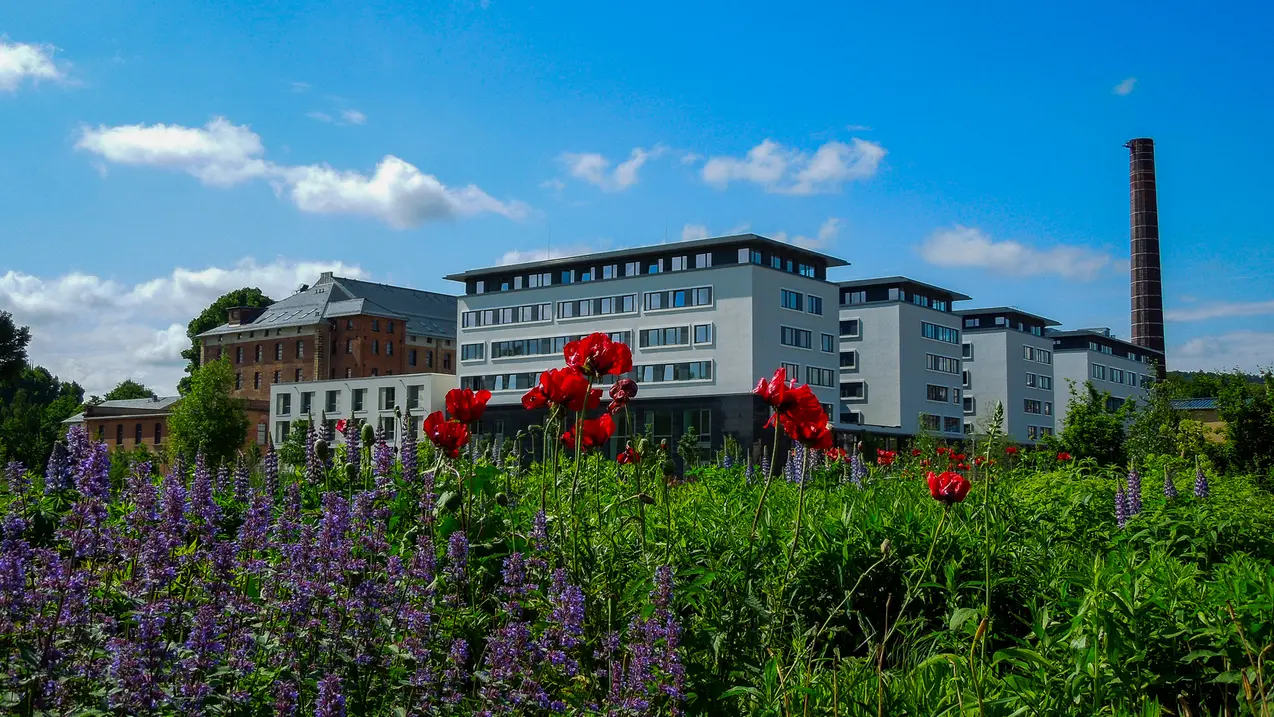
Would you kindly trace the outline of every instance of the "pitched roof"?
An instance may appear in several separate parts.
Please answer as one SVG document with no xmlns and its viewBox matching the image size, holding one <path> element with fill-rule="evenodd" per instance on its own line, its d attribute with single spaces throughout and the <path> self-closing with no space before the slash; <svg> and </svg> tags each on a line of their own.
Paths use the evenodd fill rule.
<svg viewBox="0 0 1274 717">
<path fill-rule="evenodd" d="M 401 319 L 405 325 L 405 333 L 452 337 L 456 335 L 457 300 L 455 296 L 340 277 L 325 272 L 316 283 L 305 291 L 292 295 L 273 304 L 251 323 L 234 326 L 224 324 L 198 335 L 202 337 L 236 333 L 247 330 L 308 326 L 330 318 L 362 314 Z"/>
<path fill-rule="evenodd" d="M 68 424 L 82 423 L 86 417 L 95 418 L 111 416 L 146 416 L 167 415 L 175 404 L 180 400 L 181 396 L 162 396 L 154 398 L 149 398 L 110 400 L 88 405 L 86 411 L 66 419 L 61 423 Z"/>
<path fill-rule="evenodd" d="M 1217 398 L 1193 398 L 1191 399 L 1173 399 L 1171 402 L 1173 408 L 1177 410 L 1217 410 Z"/>
</svg>

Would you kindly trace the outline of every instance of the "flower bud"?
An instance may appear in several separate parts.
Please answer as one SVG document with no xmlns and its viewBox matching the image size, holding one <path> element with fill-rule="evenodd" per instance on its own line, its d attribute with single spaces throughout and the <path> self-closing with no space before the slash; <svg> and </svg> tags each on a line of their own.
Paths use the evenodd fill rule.
<svg viewBox="0 0 1274 717">
<path fill-rule="evenodd" d="M 498 505 L 503 506 L 507 506 L 509 502 L 509 499 L 507 494 L 503 492 L 498 492 L 495 497 L 495 501 Z"/>
<path fill-rule="evenodd" d="M 646 493 L 643 492 L 638 494 L 638 498 L 642 503 L 647 505 L 651 505 L 655 502 L 653 497 Z"/>
<path fill-rule="evenodd" d="M 369 423 L 364 423 L 361 430 L 361 438 L 363 445 L 369 447 L 375 443 L 375 431 Z"/>
<path fill-rule="evenodd" d="M 315 440 L 314 445 L 315 453 L 320 460 L 325 462 L 328 458 L 329 454 L 329 447 L 326 440 L 320 438 Z"/>
<path fill-rule="evenodd" d="M 359 474 L 359 468 L 357 464 L 347 463 L 346 466 L 346 471 L 347 479 L 352 483 L 358 480 Z"/>
<path fill-rule="evenodd" d="M 891 541 L 887 538 L 882 541 L 880 547 L 880 551 L 882 556 L 886 556 L 890 553 L 891 549 Z"/>
</svg>

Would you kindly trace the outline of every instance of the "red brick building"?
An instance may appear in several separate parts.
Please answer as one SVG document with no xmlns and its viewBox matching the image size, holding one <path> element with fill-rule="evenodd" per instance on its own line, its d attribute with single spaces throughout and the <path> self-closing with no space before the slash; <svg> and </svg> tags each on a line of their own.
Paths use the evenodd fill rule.
<svg viewBox="0 0 1274 717">
<path fill-rule="evenodd" d="M 181 400 L 180 396 L 106 401 L 85 407 L 84 412 L 63 421 L 66 425 L 83 425 L 91 439 L 107 444 L 113 451 L 116 447 L 131 451 L 141 445 L 155 453 L 161 453 L 168 442 L 169 434 L 167 420 L 176 404 Z M 266 401 L 249 400 L 246 408 L 251 427 L 245 439 L 245 449 L 253 445 L 265 445 L 267 439 L 268 405 Z"/>
<path fill-rule="evenodd" d="M 271 384 L 416 373 L 455 373 L 457 300 L 454 296 L 344 278 L 325 272 L 313 286 L 265 308 L 236 307 L 228 310 L 227 323 L 200 335 L 202 363 L 226 357 L 236 372 L 234 395 L 254 401 L 269 401 Z"/>
</svg>

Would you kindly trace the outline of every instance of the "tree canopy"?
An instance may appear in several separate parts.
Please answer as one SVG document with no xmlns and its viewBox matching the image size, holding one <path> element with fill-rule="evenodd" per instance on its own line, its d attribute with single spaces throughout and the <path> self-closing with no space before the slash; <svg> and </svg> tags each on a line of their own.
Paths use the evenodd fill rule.
<svg viewBox="0 0 1274 717">
<path fill-rule="evenodd" d="M 150 398 L 155 398 L 156 394 L 153 390 L 141 384 L 130 379 L 126 379 L 118 384 L 109 392 L 105 394 L 104 400 L 120 400 Z"/>
<path fill-rule="evenodd" d="M 44 368 L 27 364 L 15 379 L 0 381 L 0 466 L 15 459 L 34 471 L 43 472 L 48 458 L 62 431 L 62 421 L 76 414 L 84 399 L 84 390 L 77 383 L 61 381 Z"/>
<path fill-rule="evenodd" d="M 16 325 L 10 313 L 0 310 L 0 381 L 7 381 L 19 378 L 26 366 L 27 356 L 26 349 L 30 339 L 30 333 L 28 327 Z"/>
<path fill-rule="evenodd" d="M 268 307 L 275 301 L 262 293 L 260 289 L 244 287 L 227 293 L 220 297 L 189 322 L 187 332 L 191 345 L 182 352 L 182 357 L 187 359 L 186 376 L 181 379 L 178 386 L 179 393 L 185 396 L 191 389 L 191 379 L 194 373 L 200 366 L 200 353 L 196 336 L 225 323 L 228 309 L 235 307 Z"/>
<path fill-rule="evenodd" d="M 1098 391 L 1091 382 L 1086 382 L 1081 388 L 1071 384 L 1065 424 L 1059 436 L 1060 444 L 1076 458 L 1091 457 L 1102 463 L 1121 465 L 1127 460 L 1125 427 L 1130 414 L 1135 408 L 1135 403 L 1131 401 L 1117 405 L 1109 393 Z"/>
<path fill-rule="evenodd" d="M 231 459 L 244 443 L 250 423 L 243 401 L 232 396 L 234 377 L 233 369 L 228 360 L 221 359 L 200 367 L 192 374 L 189 391 L 173 409 L 168 421 L 171 452 L 191 462 L 201 450 L 210 463 L 214 465 Z"/>
</svg>

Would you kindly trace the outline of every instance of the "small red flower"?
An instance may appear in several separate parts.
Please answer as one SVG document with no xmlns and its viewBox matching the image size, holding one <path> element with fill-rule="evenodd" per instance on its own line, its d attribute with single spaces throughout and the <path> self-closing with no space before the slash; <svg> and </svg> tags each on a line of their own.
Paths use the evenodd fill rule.
<svg viewBox="0 0 1274 717">
<path fill-rule="evenodd" d="M 423 424 L 423 431 L 433 444 L 450 457 L 454 459 L 459 456 L 461 448 L 467 444 L 470 436 L 468 427 L 463 423 L 456 421 L 447 421 L 442 411 L 435 411 L 426 418 Z"/>
<path fill-rule="evenodd" d="M 936 450 L 936 454 L 940 456 L 945 454 L 950 450 L 945 447 L 938 447 Z"/>
<path fill-rule="evenodd" d="M 830 425 L 824 417 L 823 423 L 805 423 L 787 422 L 784 426 L 785 430 L 792 439 L 800 442 L 808 448 L 818 450 L 825 450 L 832 447 L 834 440 L 834 435 Z"/>
<path fill-rule="evenodd" d="M 877 464 L 880 466 L 888 466 L 893 464 L 896 459 L 896 452 L 882 449 L 877 449 Z"/>
<path fill-rule="evenodd" d="M 562 434 L 561 441 L 567 447 L 573 450 L 576 446 L 576 435 L 578 431 L 580 447 L 584 450 L 603 444 L 610 439 L 614 432 L 615 426 L 613 419 L 609 414 L 603 414 L 599 418 L 580 421 L 571 429 Z"/>
<path fill-rule="evenodd" d="M 826 457 L 829 462 L 841 462 L 849 459 L 849 454 L 845 449 L 836 447 L 826 450 Z"/>
<path fill-rule="evenodd" d="M 1017 446 L 1010 445 L 1005 448 L 1006 455 L 1013 455 L 1017 454 L 1018 450 Z"/>
<path fill-rule="evenodd" d="M 940 473 L 928 472 L 927 477 L 928 485 L 931 495 L 935 499 L 944 503 L 949 506 L 955 503 L 962 502 L 968 494 L 971 485 L 967 478 L 958 473 L 950 471 L 945 471 Z"/>
<path fill-rule="evenodd" d="M 974 457 L 974 465 L 980 466 L 987 460 L 983 456 L 979 455 Z"/>
<path fill-rule="evenodd" d="M 624 465 L 640 463 L 641 457 L 633 448 L 630 444 L 626 446 L 624 451 L 619 454 L 616 460 L 618 464 Z"/>
<path fill-rule="evenodd" d="M 334 428 L 337 433 L 344 433 L 348 423 L 347 419 L 342 418 L 336 421 Z"/>
<path fill-rule="evenodd" d="M 926 467 L 930 466 L 931 462 L 930 460 L 926 458 L 927 459 L 922 459 L 920 462 L 921 467 Z"/>
<path fill-rule="evenodd" d="M 965 471 L 969 470 L 969 465 L 965 463 L 961 462 L 956 465 L 957 470 Z"/>
<path fill-rule="evenodd" d="M 611 388 L 609 392 L 611 400 L 607 407 L 606 412 L 613 415 L 626 406 L 633 397 L 637 394 L 638 388 L 636 382 L 631 379 L 624 378 L 617 381 Z"/>
<path fill-rule="evenodd" d="M 594 333 L 569 343 L 564 348 L 564 356 L 566 364 L 595 379 L 603 375 L 620 375 L 631 371 L 633 367 L 631 349 L 625 344 L 613 341 L 606 333 Z"/>
<path fill-rule="evenodd" d="M 921 455 L 922 451 L 918 448 L 914 448 L 913 450 L 912 448 L 911 454 L 913 457 L 917 457 Z"/>
<path fill-rule="evenodd" d="M 958 454 L 952 454 L 951 459 L 958 462 L 962 462 L 966 460 L 966 455 L 962 453 Z"/>
<path fill-rule="evenodd" d="M 576 412 L 592 409 L 599 405 L 602 392 L 600 388 L 591 389 L 588 377 L 576 369 L 568 367 L 541 372 L 538 385 L 529 390 L 522 398 L 523 407 L 529 410 L 545 407 L 550 404 L 564 406 L 568 411 Z"/>
<path fill-rule="evenodd" d="M 491 396 L 491 392 L 487 390 L 474 391 L 468 388 L 457 388 L 449 390 L 445 397 L 445 408 L 451 418 L 462 423 L 471 424 L 479 421 Z"/>
<path fill-rule="evenodd" d="M 1069 461 L 1073 458 L 1068 452 L 1059 452 L 1057 455 L 1057 459 L 1064 462 Z"/>
</svg>

